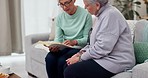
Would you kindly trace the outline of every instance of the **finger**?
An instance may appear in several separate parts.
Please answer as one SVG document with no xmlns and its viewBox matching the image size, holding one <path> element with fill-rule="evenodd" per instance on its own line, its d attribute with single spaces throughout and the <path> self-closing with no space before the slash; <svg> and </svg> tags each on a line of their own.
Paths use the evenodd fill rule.
<svg viewBox="0 0 148 78">
<path fill-rule="evenodd" d="M 70 41 L 71 40 L 68 40 L 64 41 L 65 46 L 66 45 L 69 45 Z"/>
<path fill-rule="evenodd" d="M 67 65 L 71 64 L 69 63 L 71 62 L 67 61 Z"/>
<path fill-rule="evenodd" d="M 54 52 L 58 52 L 59 51 L 59 47 L 58 46 L 54 46 L 53 50 Z"/>
<path fill-rule="evenodd" d="M 70 60 L 68 59 L 65 61 L 68 62 Z"/>
<path fill-rule="evenodd" d="M 48 48 L 50 49 L 49 50 L 53 52 L 55 52 L 55 48 L 57 47 L 53 46 Z"/>
</svg>

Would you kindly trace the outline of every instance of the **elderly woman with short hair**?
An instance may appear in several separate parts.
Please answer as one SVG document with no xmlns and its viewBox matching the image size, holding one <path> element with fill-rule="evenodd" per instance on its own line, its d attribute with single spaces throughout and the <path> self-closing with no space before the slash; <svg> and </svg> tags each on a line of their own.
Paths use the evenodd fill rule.
<svg viewBox="0 0 148 78">
<path fill-rule="evenodd" d="M 130 69 L 135 65 L 135 59 L 134 52 L 132 44 L 132 38 L 131 36 L 129 27 L 124 17 L 123 16 L 116 8 L 109 4 L 108 0 L 83 0 L 85 5 L 85 7 L 91 14 L 96 16 L 97 17 L 95 22 L 93 28 L 92 32 L 90 36 L 90 44 L 89 44 L 82 49 L 78 53 L 74 55 L 70 58 L 66 60 L 68 65 L 70 65 L 65 69 L 64 74 L 64 78 L 109 78 L 120 72 Z"/>
</svg>

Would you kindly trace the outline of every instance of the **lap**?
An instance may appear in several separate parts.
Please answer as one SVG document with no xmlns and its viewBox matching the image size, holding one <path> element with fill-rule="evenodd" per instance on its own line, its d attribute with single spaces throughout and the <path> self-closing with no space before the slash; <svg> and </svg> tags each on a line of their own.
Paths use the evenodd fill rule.
<svg viewBox="0 0 148 78">
<path fill-rule="evenodd" d="M 46 57 L 46 59 L 48 59 L 53 60 L 51 59 L 56 60 L 54 59 L 61 60 L 59 59 L 64 60 L 65 60 L 69 58 L 73 55 L 77 53 L 77 51 L 78 53 L 80 49 L 75 49 L 67 48 L 65 49 L 64 49 L 54 53 L 55 52 L 49 52 Z"/>
<path fill-rule="evenodd" d="M 108 71 L 95 62 L 96 61 L 90 60 L 86 60 L 88 61 L 84 61 L 73 64 L 69 66 L 65 69 L 64 74 L 66 76 L 67 74 L 67 73 L 72 76 L 75 76 L 79 78 L 99 78 L 97 77 L 102 78 L 110 78 L 113 74 L 114 76 L 114 74 Z M 68 77 L 66 77 L 64 77 L 66 78 Z"/>
</svg>

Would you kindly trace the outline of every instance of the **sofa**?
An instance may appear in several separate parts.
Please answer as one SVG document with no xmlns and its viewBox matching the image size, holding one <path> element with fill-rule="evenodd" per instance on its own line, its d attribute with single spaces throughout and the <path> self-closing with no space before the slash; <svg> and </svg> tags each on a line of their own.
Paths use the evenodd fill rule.
<svg viewBox="0 0 148 78">
<path fill-rule="evenodd" d="M 53 24 L 51 32 L 51 33 L 34 34 L 26 36 L 25 39 L 25 45 L 26 61 L 26 70 L 28 73 L 30 75 L 34 77 L 41 78 L 48 78 L 47 75 L 45 65 L 45 58 L 48 52 L 44 50 L 40 49 L 34 47 L 34 44 L 40 40 L 45 41 L 49 40 L 53 40 L 54 38 L 54 31 L 53 32 L 52 30 L 54 30 L 54 25 L 55 24 Z M 122 72 L 112 77 L 113 78 L 148 78 L 148 63 L 142 63 L 145 61 L 141 60 L 143 61 L 138 63 L 140 64 L 135 65 L 131 71 L 128 71 Z M 145 29 L 144 27 L 147 27 L 148 29 L 148 21 L 144 20 L 137 21 L 135 20 L 127 20 L 127 21 L 132 32 L 131 32 L 133 39 L 133 43 L 140 42 L 140 43 L 142 42 L 147 43 L 148 41 L 148 40 L 147 40 L 142 37 L 144 37 L 148 34 L 144 35 L 142 34 L 144 33 L 141 33 L 143 29 Z M 146 57 L 142 59 L 144 59 L 144 60 L 148 57 Z M 148 53 L 148 49 L 147 51 L 144 51 Z M 140 27 L 144 26 L 143 28 Z M 147 46 L 146 50 L 148 48 Z M 138 56 L 137 54 L 136 58 Z M 138 60 L 137 58 L 136 60 Z"/>
</svg>

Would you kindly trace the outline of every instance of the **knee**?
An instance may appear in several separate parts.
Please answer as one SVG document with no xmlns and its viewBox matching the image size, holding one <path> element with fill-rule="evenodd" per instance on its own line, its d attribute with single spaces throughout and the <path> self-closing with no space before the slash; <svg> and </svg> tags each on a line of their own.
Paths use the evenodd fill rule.
<svg viewBox="0 0 148 78">
<path fill-rule="evenodd" d="M 54 57 L 51 53 L 48 53 L 45 58 L 45 62 L 50 62 L 56 59 Z"/>
<path fill-rule="evenodd" d="M 58 66 L 59 68 L 63 68 L 66 63 L 66 58 L 62 57 L 63 58 L 59 58 L 58 61 Z"/>
<path fill-rule="evenodd" d="M 72 65 L 68 66 L 64 71 L 64 78 L 75 78 L 76 74 L 74 69 Z"/>
</svg>

